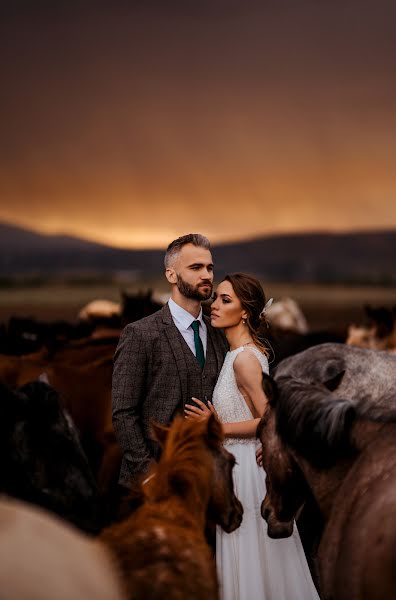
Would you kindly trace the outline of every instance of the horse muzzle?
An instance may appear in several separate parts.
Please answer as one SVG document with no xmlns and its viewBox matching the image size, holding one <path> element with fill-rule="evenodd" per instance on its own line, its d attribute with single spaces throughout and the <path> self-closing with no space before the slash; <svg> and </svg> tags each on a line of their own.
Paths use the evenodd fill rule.
<svg viewBox="0 0 396 600">
<path fill-rule="evenodd" d="M 240 501 L 236 499 L 232 510 L 228 514 L 226 518 L 221 525 L 223 529 L 226 533 L 230 533 L 237 529 L 241 525 L 243 517 L 243 507 Z"/>
<path fill-rule="evenodd" d="M 290 537 L 293 532 L 294 521 L 279 521 L 275 516 L 274 510 L 270 503 L 268 495 L 267 494 L 262 503 L 261 508 L 261 514 L 263 518 L 267 523 L 268 526 L 267 531 L 268 536 L 273 539 L 280 539 Z"/>
</svg>

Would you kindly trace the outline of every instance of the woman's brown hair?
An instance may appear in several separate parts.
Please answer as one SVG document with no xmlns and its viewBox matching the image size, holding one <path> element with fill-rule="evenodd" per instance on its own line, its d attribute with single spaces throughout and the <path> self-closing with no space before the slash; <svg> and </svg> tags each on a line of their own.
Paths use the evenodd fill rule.
<svg viewBox="0 0 396 600">
<path fill-rule="evenodd" d="M 247 311 L 247 317 L 246 324 L 254 342 L 266 356 L 270 355 L 262 337 L 258 333 L 263 320 L 265 323 L 265 315 L 263 311 L 266 301 L 265 293 L 258 279 L 250 275 L 243 273 L 233 273 L 225 276 L 224 281 L 230 282 L 236 295 L 240 301 L 242 306 Z"/>
</svg>

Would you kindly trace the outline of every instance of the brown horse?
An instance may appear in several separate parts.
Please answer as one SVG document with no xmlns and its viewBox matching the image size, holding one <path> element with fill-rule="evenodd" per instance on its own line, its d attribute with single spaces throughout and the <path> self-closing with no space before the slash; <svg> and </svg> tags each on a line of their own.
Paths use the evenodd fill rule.
<svg viewBox="0 0 396 600">
<path fill-rule="evenodd" d="M 396 353 L 396 305 L 391 308 L 383 307 L 385 306 L 375 308 L 365 305 L 365 312 L 368 319 L 368 324 L 360 326 L 350 325 L 348 329 L 348 335 L 346 341 L 347 344 L 357 346 L 363 348 L 369 348 Z"/>
<path fill-rule="evenodd" d="M 359 415 L 359 404 L 330 394 L 323 387 L 285 377 L 278 378 L 277 384 L 265 375 L 264 385 L 269 404 L 259 426 L 258 434 L 263 444 L 263 465 L 267 475 L 267 495 L 262 506 L 262 513 L 268 524 L 268 532 L 271 537 L 285 537 L 291 534 L 294 519 L 308 495 L 313 494 L 324 520 L 324 529 L 318 552 L 321 590 L 324 600 L 383 600 L 396 597 L 396 575 L 394 565 L 396 549 L 396 422 L 391 411 L 382 421 L 377 412 L 371 421 L 366 401 L 364 418 Z"/>
<path fill-rule="evenodd" d="M 127 519 L 104 530 L 100 537 L 112 551 L 118 560 L 129 598 L 137 599 L 218 599 L 218 590 L 214 559 L 205 538 L 205 526 L 208 516 L 230 533 L 241 524 L 243 509 L 233 490 L 232 469 L 236 459 L 222 446 L 223 438 L 221 425 L 212 414 L 208 419 L 196 422 L 177 417 L 169 429 L 158 426 L 154 427 L 156 437 L 163 447 L 162 455 L 158 464 L 153 467 L 151 474 L 142 487 L 144 497 L 143 504 Z"/>
<path fill-rule="evenodd" d="M 90 340 L 84 340 L 66 345 L 49 358 L 46 351 L 24 356 L 12 356 L 0 355 L 0 382 L 13 389 L 17 388 L 44 375 L 47 382 L 61 394 L 64 403 L 79 431 L 83 447 L 103 494 L 108 493 L 118 478 L 121 459 L 121 452 L 113 431 L 111 412 L 111 387 L 112 367 L 115 344 L 95 344 Z"/>
</svg>

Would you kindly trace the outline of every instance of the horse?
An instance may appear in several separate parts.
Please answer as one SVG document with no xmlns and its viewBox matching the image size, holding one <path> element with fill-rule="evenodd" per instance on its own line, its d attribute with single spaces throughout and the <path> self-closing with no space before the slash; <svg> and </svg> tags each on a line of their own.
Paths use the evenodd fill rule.
<svg viewBox="0 0 396 600">
<path fill-rule="evenodd" d="M 41 600 L 69 600 L 70 598 L 90 600 L 125 600 L 125 595 L 115 564 L 106 547 L 43 509 L 11 498 L 0 497 L 0 581 L 1 597 L 22 600 L 37 598 Z"/>
<path fill-rule="evenodd" d="M 324 599 L 343 600 L 352 598 L 358 600 L 379 600 L 395 596 L 396 586 L 393 564 L 396 541 L 395 523 L 396 519 L 396 405 L 394 397 L 394 385 L 396 377 L 396 359 L 385 354 L 383 373 L 390 367 L 388 381 L 379 382 L 372 398 L 368 387 L 363 395 L 359 381 L 348 397 L 345 391 L 348 382 L 347 369 L 341 374 L 330 363 L 322 365 L 322 380 L 311 381 L 319 374 L 313 369 L 310 381 L 276 373 L 276 382 L 264 374 L 263 384 L 269 403 L 257 430 L 263 446 L 263 463 L 267 476 L 267 495 L 262 504 L 262 514 L 268 524 L 268 534 L 272 537 L 286 537 L 292 533 L 294 520 L 305 500 L 312 493 L 323 517 L 324 527 L 318 550 L 320 586 Z M 378 353 L 366 351 L 366 362 L 377 357 Z M 381 391 L 383 395 L 382 402 L 376 402 L 376 396 Z M 345 377 L 344 392 L 340 392 L 341 382 Z M 363 363 L 361 373 L 366 370 Z"/>
<path fill-rule="evenodd" d="M 396 399 L 393 392 L 396 382 L 395 359 L 389 354 L 350 346 L 338 343 L 328 343 L 314 346 L 281 361 L 276 367 L 273 373 L 276 382 L 285 377 L 305 382 L 310 386 L 320 386 L 331 398 L 347 398 L 354 403 L 358 403 L 360 412 L 369 411 L 371 415 L 376 411 L 379 417 L 392 416 L 396 407 Z M 311 493 L 306 501 L 297 521 L 302 541 L 315 583 L 317 583 L 317 549 L 323 528 L 323 518 Z M 277 527 L 273 523 L 272 530 Z M 280 527 L 281 534 L 284 525 Z"/>
<path fill-rule="evenodd" d="M 346 341 L 347 345 L 352 345 L 364 348 L 369 348 L 387 351 L 392 353 L 396 353 L 396 305 L 393 308 L 381 307 L 374 308 L 366 304 L 365 311 L 368 318 L 369 324 L 362 326 L 350 325 L 348 329 L 348 335 Z"/>
<path fill-rule="evenodd" d="M 102 494 L 108 497 L 109 506 L 112 503 L 121 461 L 121 452 L 114 433 L 111 416 L 111 381 L 113 357 L 116 345 L 112 342 L 83 340 L 65 345 L 49 356 L 45 350 L 35 354 L 21 357 L 11 356 L 0 356 L 0 382 L 14 389 L 38 378 L 41 374 L 45 373 L 48 383 L 60 393 L 64 404 L 79 431 L 82 446 L 99 485 Z"/>
<path fill-rule="evenodd" d="M 51 322 L 45 322 L 29 317 L 18 317 L 12 316 L 8 322 L 7 327 L 3 326 L 3 331 L 1 349 L 2 354 L 16 355 L 19 356 L 36 352 L 43 348 L 53 351 L 65 343 L 70 340 L 78 339 L 91 334 L 93 327 L 88 323 L 79 323 L 75 324 L 62 320 Z"/>
<path fill-rule="evenodd" d="M 235 530 L 241 524 L 243 509 L 233 490 L 232 469 L 236 459 L 223 446 L 223 435 L 220 423 L 212 414 L 208 419 L 193 422 L 177 415 L 169 429 L 153 424 L 154 435 L 163 448 L 162 455 L 141 487 L 143 498 L 141 506 L 126 519 L 103 530 L 99 537 L 111 550 L 118 561 L 130 599 L 161 599 L 165 597 L 171 600 L 184 598 L 213 600 L 218 599 L 218 586 L 213 556 L 205 537 L 205 525 L 208 517 L 219 524 L 228 532 Z"/>
<path fill-rule="evenodd" d="M 359 405 L 359 410 L 363 416 L 376 414 L 380 417 L 384 415 L 393 416 L 396 406 L 396 399 L 394 392 L 396 381 L 396 357 L 384 352 L 350 346 L 338 343 L 326 343 L 310 347 L 304 351 L 283 360 L 278 364 L 272 375 L 277 383 L 282 377 L 300 381 L 313 386 L 319 386 L 333 398 L 348 398 L 355 406 Z"/>
<path fill-rule="evenodd" d="M 151 289 L 150 289 L 145 292 L 139 292 L 135 294 L 129 294 L 124 291 L 121 291 L 121 321 L 123 327 L 132 322 L 139 320 L 152 314 L 162 308 L 164 304 L 161 300 L 157 300 L 156 296 Z"/>
<path fill-rule="evenodd" d="M 295 300 L 289 297 L 284 297 L 279 300 L 272 303 L 266 311 L 266 317 L 268 320 L 270 326 L 276 329 L 284 330 L 301 334 L 305 334 L 308 333 L 309 329 L 307 320 L 301 309 Z"/>
<path fill-rule="evenodd" d="M 101 510 L 97 486 L 86 457 L 83 451 L 73 422 L 61 404 L 58 393 L 43 381 L 34 381 L 13 392 L 0 383 L 0 492 L 43 507 L 53 512 L 87 532 L 96 533 L 101 529 Z"/>
<path fill-rule="evenodd" d="M 83 306 L 78 313 L 77 318 L 79 322 L 90 322 L 102 319 L 110 319 L 113 317 L 119 317 L 121 314 L 121 304 L 105 299 L 96 299 Z"/>
</svg>

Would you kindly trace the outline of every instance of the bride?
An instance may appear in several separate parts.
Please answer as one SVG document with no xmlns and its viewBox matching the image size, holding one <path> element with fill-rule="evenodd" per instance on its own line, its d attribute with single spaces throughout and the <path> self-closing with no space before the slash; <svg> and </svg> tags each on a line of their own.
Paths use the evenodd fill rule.
<svg viewBox="0 0 396 600">
<path fill-rule="evenodd" d="M 265 319 L 265 295 L 259 281 L 249 275 L 238 273 L 227 276 L 218 286 L 211 308 L 211 326 L 224 329 L 230 349 L 226 357 L 213 394 L 213 404 L 206 405 L 198 399 L 193 399 L 198 406 L 186 405 L 185 410 L 187 418 L 199 418 L 214 411 L 223 425 L 226 448 L 235 455 L 234 482 L 236 494 L 243 504 L 244 514 L 241 527 L 229 535 L 217 526 L 216 532 L 216 558 L 221 598 L 225 600 L 310 600 L 319 598 L 312 580 L 298 532 L 295 526 L 291 538 L 274 540 L 267 537 L 266 524 L 261 516 L 260 507 L 265 494 L 265 471 L 256 464 L 256 429 L 267 402 L 262 386 L 262 372 L 269 372 L 266 348 L 258 337 L 260 322 Z"/>
</svg>

